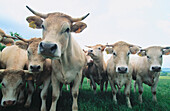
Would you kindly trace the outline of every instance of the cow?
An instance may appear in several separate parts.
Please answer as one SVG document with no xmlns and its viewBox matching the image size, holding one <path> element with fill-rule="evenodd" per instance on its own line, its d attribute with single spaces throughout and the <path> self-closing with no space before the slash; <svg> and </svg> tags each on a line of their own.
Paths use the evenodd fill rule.
<svg viewBox="0 0 170 111">
<path fill-rule="evenodd" d="M 83 72 L 85 76 L 86 75 L 87 78 L 89 78 L 92 84 L 94 91 L 95 95 L 96 93 L 96 82 L 99 86 L 100 84 L 100 88 L 103 93 L 104 82 L 105 84 L 105 91 L 107 90 L 108 80 L 108 78 L 106 74 L 106 64 L 104 60 L 103 53 L 103 52 L 105 48 L 105 46 L 100 44 L 98 44 L 94 46 L 86 46 L 91 49 L 88 50 L 88 54 L 92 59 L 93 61 L 88 63 L 88 68 L 87 66 Z"/>
<path fill-rule="evenodd" d="M 123 41 L 119 41 L 112 45 L 106 45 L 109 47 L 105 49 L 108 54 L 112 54 L 112 55 L 109 60 L 108 58 L 107 65 L 107 73 L 109 81 L 111 86 L 113 97 L 113 101 L 117 104 L 116 94 L 117 92 L 116 85 L 120 91 L 123 85 L 125 85 L 124 94 L 125 92 L 128 107 L 131 108 L 132 108 L 130 100 L 130 90 L 131 86 L 132 74 L 133 70 L 131 64 L 129 64 L 129 55 L 132 54 L 136 54 L 139 49 L 139 47 L 131 44 L 129 44 Z"/>
<path fill-rule="evenodd" d="M 84 52 L 86 56 L 87 63 L 84 69 L 83 70 L 81 84 L 81 88 L 82 88 L 84 77 L 87 77 L 86 73 L 87 74 L 89 74 L 88 71 L 89 68 L 87 67 L 91 67 L 93 64 L 93 59 L 88 55 L 88 51 L 83 49 Z M 90 86 L 92 86 L 91 82 L 90 81 Z M 88 84 L 88 80 L 87 78 L 87 82 Z"/>
<path fill-rule="evenodd" d="M 46 100 L 48 88 L 51 80 L 51 70 L 52 72 L 51 64 L 51 60 L 49 59 L 45 59 L 42 55 L 38 54 L 38 46 L 39 44 L 42 40 L 42 38 L 32 38 L 29 40 L 23 39 L 17 36 L 18 38 L 19 39 L 20 39 L 26 43 L 27 43 L 27 47 L 28 61 L 28 68 L 29 72 L 33 74 L 33 77 L 36 81 L 36 87 L 37 87 L 43 84 L 43 87 L 41 93 L 41 101 L 42 99 L 41 111 L 46 111 Z M 25 107 L 30 107 L 32 97 L 34 89 L 34 88 L 33 84 L 30 84 L 29 91 L 28 90 L 29 94 L 27 101 L 25 105 Z"/>
<path fill-rule="evenodd" d="M 24 96 L 25 80 L 24 75 L 29 73 L 24 73 L 26 72 L 22 70 L 27 67 L 27 54 L 26 50 L 22 49 L 15 45 L 11 45 L 13 46 L 8 46 L 2 51 L 0 59 L 0 64 L 3 69 L 2 71 L 1 69 L 0 79 L 2 86 L 2 94 L 3 96 L 1 101 L 1 105 L 3 106 L 7 106 L 14 105 L 17 103 L 23 103 L 24 101 Z M 18 96 L 19 94 L 19 98 Z"/>
<path fill-rule="evenodd" d="M 72 18 L 72 17 L 62 13 L 57 12 L 53 13 L 44 14 L 37 12 L 33 10 L 27 6 L 27 8 L 35 15 L 40 17 L 35 19 L 39 19 L 39 23 L 34 21 L 34 16 L 26 18 L 29 23 L 37 23 L 33 25 L 36 27 L 34 28 L 39 28 L 43 29 L 43 39 L 40 43 L 38 47 L 38 53 L 42 55 L 46 58 L 48 58 L 52 59 L 52 77 L 51 75 L 52 87 L 53 90 L 52 95 L 52 103 L 50 111 L 56 111 L 56 105 L 59 98 L 60 92 L 60 83 L 67 84 L 71 84 L 69 83 L 73 82 L 72 91 L 73 100 L 72 109 L 73 111 L 77 111 L 78 109 L 77 101 L 79 90 L 79 86 L 81 81 L 82 75 L 82 71 L 86 64 L 86 58 L 84 53 L 79 45 L 71 35 L 71 32 L 79 33 L 83 31 L 87 26 L 84 22 L 79 22 L 86 18 L 89 14 L 80 18 Z"/>
<path fill-rule="evenodd" d="M 155 102 L 157 101 L 156 94 L 156 90 L 159 79 L 162 63 L 163 55 L 169 55 L 170 51 L 170 47 L 152 46 L 144 49 L 141 49 L 138 53 L 139 56 L 142 56 L 136 59 L 134 63 L 133 61 L 133 66 L 134 70 L 132 75 L 133 79 L 133 80 L 137 81 L 134 84 L 134 91 L 136 91 L 136 83 L 138 86 L 139 96 L 139 100 L 141 104 L 142 102 L 143 84 L 143 83 L 151 87 L 152 96 L 152 100 Z"/>
<path fill-rule="evenodd" d="M 0 43 L 2 43 L 7 46 L 14 45 L 14 40 L 12 39 L 16 39 L 16 38 L 6 34 L 5 33 L 1 28 L 0 30 Z"/>
</svg>

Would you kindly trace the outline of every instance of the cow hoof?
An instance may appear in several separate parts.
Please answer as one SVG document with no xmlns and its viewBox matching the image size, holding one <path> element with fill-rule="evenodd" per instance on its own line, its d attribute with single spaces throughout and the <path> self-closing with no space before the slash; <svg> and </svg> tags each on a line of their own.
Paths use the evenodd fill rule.
<svg viewBox="0 0 170 111">
<path fill-rule="evenodd" d="M 25 108 L 29 108 L 30 106 L 30 104 L 25 104 L 24 106 Z"/>
</svg>

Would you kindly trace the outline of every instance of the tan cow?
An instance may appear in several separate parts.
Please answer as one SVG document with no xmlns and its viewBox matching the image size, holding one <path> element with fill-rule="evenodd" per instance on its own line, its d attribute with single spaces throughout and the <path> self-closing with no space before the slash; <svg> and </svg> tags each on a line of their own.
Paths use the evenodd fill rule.
<svg viewBox="0 0 170 111">
<path fill-rule="evenodd" d="M 56 106 L 60 93 L 60 83 L 67 84 L 73 82 L 72 92 L 73 100 L 72 111 L 77 111 L 78 109 L 77 101 L 79 89 L 80 81 L 81 83 L 82 73 L 83 68 L 86 64 L 86 58 L 84 53 L 81 48 L 71 35 L 71 32 L 74 32 L 79 33 L 88 26 L 84 23 L 83 22 L 79 22 L 86 18 L 89 14 L 80 18 L 73 18 L 65 14 L 56 12 L 57 13 L 42 14 L 34 11 L 27 6 L 28 9 L 34 14 L 44 19 L 44 20 L 41 24 L 37 26 L 37 22 L 35 23 L 36 27 L 40 26 L 43 30 L 43 41 L 39 43 L 38 49 L 38 53 L 42 55 L 47 58 L 51 58 L 52 60 L 52 78 L 51 76 L 52 82 L 52 86 L 53 90 L 52 97 L 52 105 L 50 111 L 56 111 Z M 29 20 L 34 17 L 28 17 L 27 20 Z M 28 21 L 28 22 L 33 23 L 33 18 L 32 21 Z"/>
<path fill-rule="evenodd" d="M 25 79 L 23 78 L 25 74 L 23 70 L 25 66 L 26 68 L 27 62 L 27 54 L 26 50 L 24 50 L 15 45 L 11 45 L 13 46 L 8 46 L 2 51 L 0 59 L 0 64 L 2 68 L 6 68 L 5 72 L 4 70 L 2 70 L 0 71 L 0 75 L 1 75 L 0 79 L 2 86 L 2 92 L 3 96 L 1 101 L 1 105 L 3 106 L 7 106 L 16 104 L 17 102 L 21 103 L 24 102 L 24 90 L 23 90 L 25 87 Z M 19 94 L 19 98 L 18 96 Z"/>
<path fill-rule="evenodd" d="M 34 77 L 36 80 L 36 87 L 37 87 L 43 84 L 43 88 L 41 92 L 41 101 L 42 99 L 41 111 L 46 111 L 46 100 L 48 88 L 51 80 L 51 77 L 50 79 L 52 69 L 51 66 L 51 60 L 49 59 L 45 59 L 42 55 L 38 54 L 38 47 L 39 43 L 43 40 L 40 38 L 33 38 L 29 40 L 23 39 L 22 40 L 19 36 L 18 38 L 29 44 L 27 45 L 28 49 L 27 47 L 28 59 L 28 68 L 29 72 L 33 73 Z M 27 101 L 25 105 L 27 107 L 29 107 L 31 103 L 33 91 L 34 91 L 34 87 L 32 83 L 31 85 L 30 83 L 31 87 L 29 87 L 29 91 L 30 93 L 28 97 Z"/>
<path fill-rule="evenodd" d="M 131 64 L 129 64 L 129 55 L 132 54 L 136 54 L 139 49 L 138 47 L 127 43 L 122 41 L 120 41 L 112 45 L 108 45 L 112 47 L 113 48 L 108 48 L 106 49 L 107 53 L 112 54 L 111 58 L 108 60 L 107 65 L 107 72 L 110 84 L 112 89 L 113 96 L 113 100 L 117 105 L 116 92 L 117 94 L 116 86 L 117 84 L 118 89 L 121 89 L 123 85 L 125 85 L 124 94 L 125 92 L 128 107 L 131 108 L 132 108 L 130 100 L 130 91 L 132 76 L 132 72 L 133 70 Z"/>
<path fill-rule="evenodd" d="M 100 85 L 101 92 L 102 90 L 103 92 L 103 87 L 105 82 L 105 91 L 107 90 L 108 78 L 106 74 L 106 64 L 104 60 L 103 53 L 103 52 L 105 48 L 106 47 L 100 44 L 98 44 L 94 46 L 86 46 L 91 49 L 88 50 L 88 55 L 93 59 L 93 63 L 92 65 L 88 65 L 88 66 L 83 72 L 85 73 L 86 77 L 90 79 L 92 83 L 95 94 L 96 92 L 96 82 L 99 86 Z"/>
<path fill-rule="evenodd" d="M 7 46 L 13 45 L 14 44 L 14 40 L 12 39 L 16 39 L 16 38 L 6 34 L 5 33 L 1 28 L 0 31 L 0 43 L 2 43 Z"/>
<path fill-rule="evenodd" d="M 151 91 L 153 96 L 152 100 L 156 102 L 157 101 L 156 94 L 156 90 L 159 79 L 162 63 L 162 59 L 163 55 L 169 55 L 170 51 L 170 47 L 163 47 L 157 46 L 153 46 L 145 49 L 141 49 L 139 53 L 138 54 L 140 57 L 135 61 L 137 62 L 133 62 L 134 71 L 133 75 L 133 79 L 137 81 L 134 83 L 134 90 L 136 90 L 136 84 L 137 82 L 138 86 L 139 94 L 139 100 L 141 104 L 142 102 L 143 84 L 143 83 L 149 85 L 151 87 Z"/>
</svg>

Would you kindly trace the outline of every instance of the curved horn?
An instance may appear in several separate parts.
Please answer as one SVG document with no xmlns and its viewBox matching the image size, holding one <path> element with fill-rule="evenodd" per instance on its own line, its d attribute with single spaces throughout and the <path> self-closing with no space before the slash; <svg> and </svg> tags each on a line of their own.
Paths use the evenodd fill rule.
<svg viewBox="0 0 170 111">
<path fill-rule="evenodd" d="M 16 37 L 20 40 L 24 42 L 29 43 L 30 41 L 26 39 L 24 39 L 15 34 Z"/>
<path fill-rule="evenodd" d="M 12 38 L 12 39 L 16 39 L 18 38 L 8 35 L 5 34 L 3 37 Z"/>
<path fill-rule="evenodd" d="M 43 14 L 35 11 L 30 8 L 31 7 L 26 6 L 32 13 L 40 17 L 45 19 L 46 18 L 48 17 L 48 14 Z"/>
<path fill-rule="evenodd" d="M 80 18 L 71 18 L 72 23 L 73 22 L 76 22 L 84 20 L 90 13 L 88 13 L 88 14 Z"/>
</svg>

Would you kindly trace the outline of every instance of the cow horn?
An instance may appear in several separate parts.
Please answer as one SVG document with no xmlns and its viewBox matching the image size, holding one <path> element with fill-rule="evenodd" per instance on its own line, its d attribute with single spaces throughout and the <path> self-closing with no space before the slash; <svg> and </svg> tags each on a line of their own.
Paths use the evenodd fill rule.
<svg viewBox="0 0 170 111">
<path fill-rule="evenodd" d="M 74 22 L 78 22 L 83 20 L 91 13 L 88 13 L 88 14 L 80 18 L 71 18 L 71 21 Z"/>
<path fill-rule="evenodd" d="M 109 44 L 105 45 L 107 47 L 114 47 L 114 45 L 107 45 Z"/>
<path fill-rule="evenodd" d="M 85 47 L 92 48 L 92 46 L 89 46 L 85 45 Z"/>
<path fill-rule="evenodd" d="M 15 34 L 16 37 L 20 40 L 24 42 L 29 43 L 30 41 L 26 39 L 24 39 Z"/>
<path fill-rule="evenodd" d="M 12 38 L 12 39 L 16 39 L 18 38 L 8 35 L 5 34 L 3 37 Z"/>
<path fill-rule="evenodd" d="M 48 14 L 43 14 L 35 11 L 30 8 L 31 7 L 26 6 L 32 13 L 40 17 L 45 19 L 46 18 L 48 17 Z"/>
</svg>

